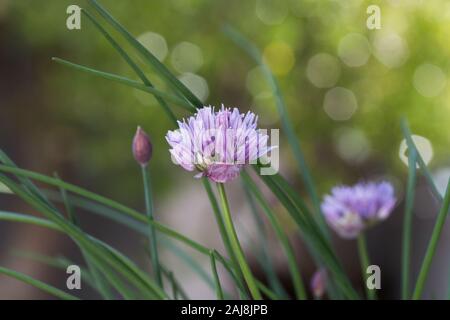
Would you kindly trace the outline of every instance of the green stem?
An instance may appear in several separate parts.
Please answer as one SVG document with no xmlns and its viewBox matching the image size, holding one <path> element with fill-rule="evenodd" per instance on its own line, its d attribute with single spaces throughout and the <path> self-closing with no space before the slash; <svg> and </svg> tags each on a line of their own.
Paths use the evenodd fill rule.
<svg viewBox="0 0 450 320">
<path fill-rule="evenodd" d="M 302 300 L 306 299 L 306 294 L 303 282 L 301 275 L 296 259 L 294 250 L 292 246 L 289 241 L 288 237 L 283 230 L 280 222 L 272 211 L 266 200 L 250 177 L 246 172 L 242 172 L 242 178 L 246 188 L 250 190 L 253 194 L 257 200 L 260 205 L 273 228 L 281 244 L 283 250 L 287 258 L 288 262 L 288 267 L 290 271 L 296 295 L 296 298 Z"/>
<path fill-rule="evenodd" d="M 105 282 L 102 275 L 93 264 L 89 255 L 85 250 L 81 249 L 81 252 L 84 259 L 95 283 L 95 286 L 98 290 L 102 297 L 108 300 L 113 299 L 113 294 L 109 291 L 108 286 Z M 59 188 L 61 196 L 62 197 L 66 212 L 69 219 L 74 225 L 79 227 L 80 225 L 72 206 L 68 198 L 67 192 L 64 188 Z M 59 176 L 55 171 L 54 175 L 56 179 L 60 180 Z"/>
<path fill-rule="evenodd" d="M 425 257 L 423 261 L 413 295 L 413 300 L 418 300 L 422 295 L 426 279 L 437 247 L 438 241 L 442 232 L 449 208 L 450 200 L 450 181 L 449 179 L 447 186 L 446 192 L 441 209 L 437 218 L 432 234 L 431 238 L 429 242 Z"/>
<path fill-rule="evenodd" d="M 410 272 L 410 263 L 411 245 L 412 223 L 412 216 L 413 210 L 415 189 L 416 177 L 416 156 L 415 149 L 408 147 L 409 151 L 408 163 L 409 167 L 407 186 L 405 201 L 405 208 L 403 225 L 402 264 L 402 299 L 404 300 L 408 299 L 410 294 L 409 290 Z"/>
<path fill-rule="evenodd" d="M 231 242 L 231 245 L 234 252 L 238 261 L 239 266 L 241 270 L 245 280 L 253 298 L 257 300 L 261 300 L 262 298 L 251 271 L 245 259 L 245 256 L 239 241 L 237 235 L 232 219 L 227 198 L 224 186 L 222 183 L 218 183 L 217 185 L 222 205 L 224 218 L 225 226 L 226 231 Z"/>
<path fill-rule="evenodd" d="M 79 300 L 79 298 L 47 284 L 22 273 L 9 269 L 0 266 L 0 274 L 4 274 L 11 277 L 28 284 L 40 289 L 47 293 L 64 300 Z"/>
<path fill-rule="evenodd" d="M 217 298 L 218 300 L 222 300 L 224 299 L 224 295 L 220 281 L 217 270 L 215 258 L 215 254 L 214 250 L 211 250 L 210 253 L 210 257 L 211 267 L 215 282 L 216 288 L 216 292 Z"/>
<path fill-rule="evenodd" d="M 158 284 L 162 289 L 163 285 L 157 249 L 156 233 L 153 225 L 149 223 L 149 239 L 151 259 L 153 270 L 154 275 Z M 148 170 L 146 166 L 142 166 L 142 172 L 144 188 L 146 208 L 147 216 L 149 221 L 154 221 L 153 212 L 153 206 L 151 189 L 151 185 L 150 176 Z"/>
<path fill-rule="evenodd" d="M 373 289 L 369 289 L 367 285 L 367 269 L 370 264 L 366 240 L 364 234 L 360 234 L 357 239 L 358 250 L 360 259 L 361 269 L 362 274 L 367 297 L 370 300 L 374 300 L 376 297 L 375 291 Z"/>
<path fill-rule="evenodd" d="M 257 227 L 258 231 L 258 239 L 255 241 L 258 241 L 261 248 L 258 253 L 257 257 L 266 275 L 269 287 L 273 289 L 279 297 L 283 299 L 287 299 L 288 295 L 283 287 L 277 274 L 273 259 L 270 259 L 270 255 L 269 242 L 264 222 L 262 218 L 259 213 L 258 209 L 252 194 L 247 186 L 245 179 L 246 179 L 247 173 L 243 170 L 241 177 L 242 184 L 249 206 Z"/>
<path fill-rule="evenodd" d="M 238 261 L 234 251 L 232 247 L 231 242 L 227 233 L 223 219 L 218 205 L 217 200 L 212 190 L 211 185 L 208 180 L 205 176 L 202 180 L 205 189 L 212 206 L 215 217 L 221 236 L 223 242 L 226 250 L 231 261 L 236 279 L 242 283 L 242 278 L 243 276 L 240 271 Z M 244 295 L 248 293 L 243 292 Z"/>
</svg>

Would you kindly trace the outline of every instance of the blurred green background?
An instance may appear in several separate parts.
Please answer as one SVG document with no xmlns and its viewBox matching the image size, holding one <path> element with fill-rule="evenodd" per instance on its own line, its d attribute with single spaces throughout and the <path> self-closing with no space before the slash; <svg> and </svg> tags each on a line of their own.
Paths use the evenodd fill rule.
<svg viewBox="0 0 450 320">
<path fill-rule="evenodd" d="M 271 93 L 259 69 L 221 30 L 227 23 L 239 30 L 257 45 L 279 80 L 290 115 L 321 194 L 338 182 L 352 183 L 362 179 L 385 177 L 396 183 L 400 199 L 407 169 L 399 155 L 402 138 L 399 123 L 401 117 L 406 116 L 414 133 L 421 136 L 416 141 L 439 181 L 450 175 L 450 115 L 448 74 L 450 66 L 450 2 L 443 0 L 425 1 L 415 0 L 341 1 L 287 0 L 209 1 L 205 0 L 125 1 L 101 0 L 102 4 L 207 104 L 233 106 L 259 113 L 261 128 L 279 128 L 280 124 Z M 140 172 L 131 155 L 131 141 L 137 126 L 141 125 L 152 138 L 154 154 L 151 164 L 156 199 L 169 200 L 177 196 L 173 189 L 181 179 L 191 179 L 192 173 L 187 173 L 171 163 L 164 135 L 171 126 L 152 96 L 109 81 L 93 77 L 52 62 L 51 57 L 56 56 L 81 64 L 136 79 L 134 74 L 111 46 L 86 19 L 81 19 L 81 30 L 66 29 L 66 7 L 72 3 L 88 8 L 86 1 L 64 0 L 0 0 L 0 146 L 23 167 L 49 174 L 57 171 L 61 177 L 130 205 L 143 207 Z M 281 168 L 302 191 L 300 180 L 286 140 L 281 132 Z M 373 3 L 381 7 L 381 30 L 370 30 L 366 27 L 367 7 Z M 161 90 L 168 89 L 146 68 L 150 80 Z M 186 115 L 182 109 L 175 109 L 180 118 Z"/>
<path fill-rule="evenodd" d="M 259 113 L 262 127 L 276 128 L 280 127 L 270 91 L 258 68 L 220 30 L 225 23 L 234 26 L 256 43 L 279 78 L 291 117 L 317 179 L 322 182 L 350 179 L 372 171 L 397 173 L 404 169 L 398 158 L 400 140 L 399 120 L 402 115 L 407 116 L 415 133 L 428 138 L 433 148 L 432 165 L 445 165 L 450 144 L 448 121 L 450 116 L 448 98 L 450 93 L 447 78 L 449 65 L 450 7 L 447 1 L 378 1 L 381 8 L 381 30 L 368 30 L 366 8 L 374 1 L 273 1 L 269 0 L 247 1 L 110 1 L 104 0 L 103 4 L 135 35 L 142 41 L 204 100 L 205 104 L 235 106 Z M 104 190 L 112 196 L 134 201 L 139 189 L 136 183 L 138 175 L 129 152 L 131 139 L 137 125 L 142 125 L 153 138 L 155 154 L 152 165 L 159 190 L 164 191 L 181 171 L 166 163 L 168 159 L 167 147 L 163 137 L 170 126 L 152 96 L 72 70 L 52 62 L 49 58 L 56 56 L 85 65 L 134 78 L 132 71 L 87 20 L 83 19 L 81 31 L 66 29 L 66 6 L 74 3 L 87 7 L 83 1 L 11 1 L 1 0 L 1 53 L 2 57 L 1 136 L 2 145 L 7 151 L 25 153 L 28 167 L 38 168 L 40 163 L 52 162 L 49 169 L 57 170 L 60 165 L 72 170 L 80 181 L 88 179 L 94 188 Z M 148 70 L 150 79 L 164 89 L 159 80 Z M 280 149 L 289 156 L 285 141 Z M 281 166 L 290 167 L 290 160 L 286 159 Z"/>
</svg>

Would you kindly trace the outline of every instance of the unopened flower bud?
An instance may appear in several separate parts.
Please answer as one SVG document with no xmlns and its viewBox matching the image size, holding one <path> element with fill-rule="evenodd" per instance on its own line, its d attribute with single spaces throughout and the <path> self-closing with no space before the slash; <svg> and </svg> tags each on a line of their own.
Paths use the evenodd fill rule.
<svg viewBox="0 0 450 320">
<path fill-rule="evenodd" d="M 327 278 L 327 274 L 325 269 L 321 268 L 315 272 L 311 280 L 310 287 L 311 285 L 311 290 L 315 298 L 322 298 L 326 290 Z"/>
<path fill-rule="evenodd" d="M 132 149 L 133 155 L 136 161 L 142 166 L 146 166 L 151 158 L 152 154 L 152 145 L 150 141 L 149 136 L 142 130 L 140 126 L 138 126 L 136 133 L 134 137 L 132 145 Z"/>
</svg>

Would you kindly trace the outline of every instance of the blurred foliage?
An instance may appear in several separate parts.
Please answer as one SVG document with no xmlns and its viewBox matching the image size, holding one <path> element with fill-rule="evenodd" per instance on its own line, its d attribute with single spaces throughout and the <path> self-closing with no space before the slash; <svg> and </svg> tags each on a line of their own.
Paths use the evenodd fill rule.
<svg viewBox="0 0 450 320">
<path fill-rule="evenodd" d="M 249 108 L 258 113 L 263 127 L 278 128 L 279 124 L 270 92 L 250 59 L 221 32 L 222 26 L 227 23 L 238 29 L 260 47 L 268 63 L 279 78 L 289 111 L 316 179 L 323 190 L 336 181 L 349 182 L 382 174 L 405 176 L 406 168 L 398 156 L 401 134 L 399 125 L 401 116 L 407 116 L 414 132 L 429 139 L 434 150 L 431 168 L 449 166 L 450 132 L 449 125 L 450 115 L 448 79 L 450 46 L 450 4 L 446 0 L 423 1 L 416 0 L 404 1 L 257 0 L 241 1 L 174 0 L 158 1 L 137 0 L 129 1 L 101 0 L 102 4 L 136 36 L 150 31 L 164 37 L 168 49 L 163 62 L 179 75 L 192 64 L 192 71 L 202 78 L 184 74 L 197 89 L 205 93 L 203 78 L 207 83 L 209 95 L 205 104 L 238 106 L 244 110 Z M 0 0 L 1 73 L 0 122 L 0 144 L 6 148 L 20 154 L 29 168 L 37 169 L 41 163 L 44 170 L 62 170 L 73 177 L 69 180 L 97 189 L 121 201 L 134 202 L 141 198 L 139 170 L 131 155 L 131 141 L 137 125 L 141 125 L 151 136 L 154 146 L 154 156 L 151 164 L 157 193 L 163 193 L 182 175 L 191 176 L 171 163 L 164 136 L 171 126 L 152 96 L 136 92 L 124 86 L 83 74 L 51 62 L 50 57 L 56 56 L 98 69 L 137 78 L 114 50 L 86 19 L 82 19 L 82 29 L 70 31 L 66 27 L 66 6 L 76 3 L 89 9 L 85 1 L 65 0 Z M 381 6 L 381 30 L 369 30 L 366 26 L 367 8 L 371 3 Z M 294 168 L 286 142 L 281 140 L 282 168 L 286 172 Z M 177 65 L 183 51 L 173 54 L 174 50 L 180 42 L 188 42 L 195 45 L 193 50 L 186 52 L 187 60 Z M 148 69 L 149 78 L 161 89 L 165 88 Z M 417 71 L 418 67 L 429 64 L 434 66 Z M 185 115 L 183 110 L 176 109 L 179 118 Z M 350 90 L 333 90 L 335 86 Z M 333 120 L 343 116 L 346 120 Z"/>
</svg>

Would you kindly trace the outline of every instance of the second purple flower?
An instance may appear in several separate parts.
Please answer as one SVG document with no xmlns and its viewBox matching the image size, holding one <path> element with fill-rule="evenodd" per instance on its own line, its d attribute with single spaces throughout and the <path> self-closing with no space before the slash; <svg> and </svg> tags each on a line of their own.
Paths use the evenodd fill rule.
<svg viewBox="0 0 450 320">
<path fill-rule="evenodd" d="M 396 202 L 392 185 L 387 182 L 375 183 L 371 182 L 369 183 L 359 183 L 353 186 L 338 186 L 333 188 L 330 195 L 326 195 L 322 204 L 321 208 L 329 225 L 343 238 L 356 238 L 363 229 L 379 221 L 386 219 L 390 214 Z"/>
</svg>

